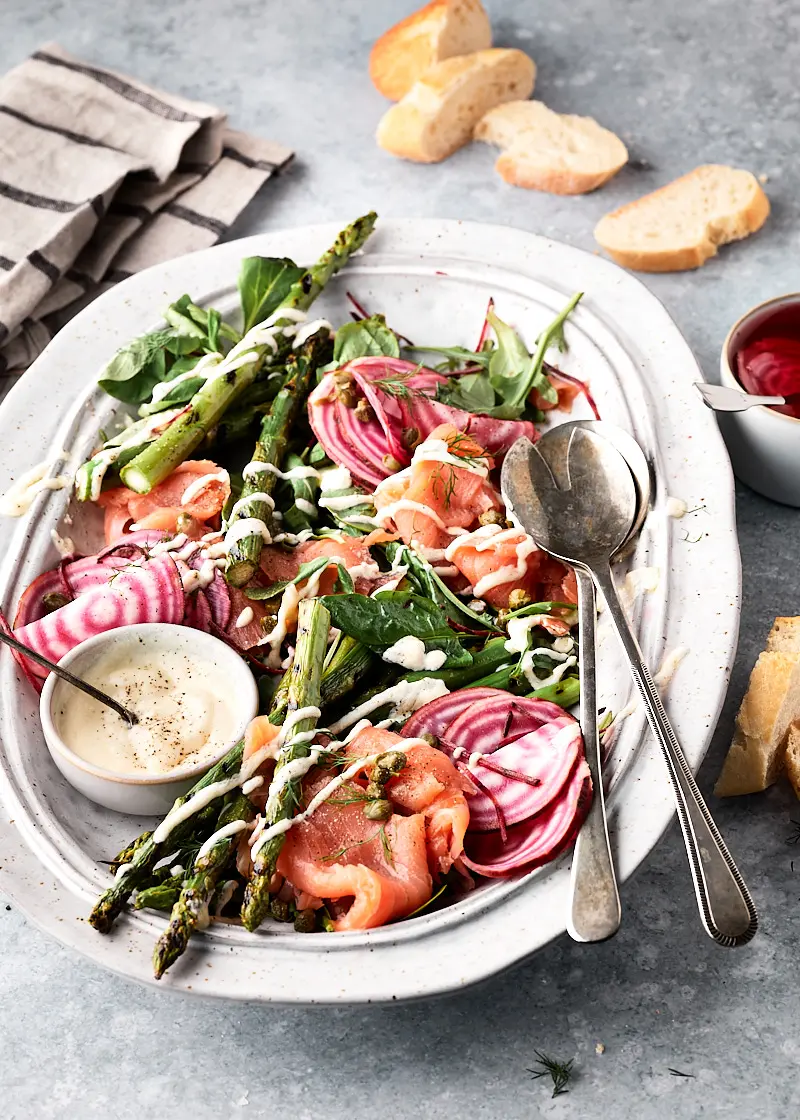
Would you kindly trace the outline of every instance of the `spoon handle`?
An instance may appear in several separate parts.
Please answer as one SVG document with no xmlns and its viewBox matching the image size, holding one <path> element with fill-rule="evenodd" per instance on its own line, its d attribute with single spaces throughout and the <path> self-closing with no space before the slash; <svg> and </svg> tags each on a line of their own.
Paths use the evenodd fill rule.
<svg viewBox="0 0 800 1120">
<path fill-rule="evenodd" d="M 622 608 L 610 568 L 598 566 L 593 572 L 596 584 L 605 597 L 614 627 L 626 653 L 632 676 L 641 694 L 650 726 L 665 756 L 674 793 L 703 926 L 714 941 L 726 948 L 745 944 L 756 934 L 758 915 L 748 890 L 731 856 L 702 797 L 690 767 L 676 738 L 657 690 Z"/>
<path fill-rule="evenodd" d="M 596 611 L 595 592 L 592 577 L 586 569 L 575 567 L 578 591 L 580 678 L 581 682 L 580 721 L 594 793 L 590 810 L 578 836 L 573 855 L 571 879 L 571 902 L 567 928 L 571 937 L 578 942 L 599 942 L 612 937 L 618 930 L 621 919 L 621 908 L 607 828 L 597 716 L 596 683 L 596 643 L 595 639 Z"/>
</svg>

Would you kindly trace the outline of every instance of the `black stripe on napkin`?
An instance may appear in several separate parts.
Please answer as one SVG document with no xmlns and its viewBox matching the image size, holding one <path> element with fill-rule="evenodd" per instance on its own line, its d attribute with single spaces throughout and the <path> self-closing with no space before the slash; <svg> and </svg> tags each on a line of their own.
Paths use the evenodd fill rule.
<svg viewBox="0 0 800 1120">
<path fill-rule="evenodd" d="M 113 200 L 109 208 L 109 213 L 121 217 L 130 217 L 135 218 L 143 222 L 148 220 L 152 215 L 151 211 L 145 206 L 122 200 Z"/>
<path fill-rule="evenodd" d="M 14 267 L 16 262 L 4 256 L 0 255 L 0 269 L 5 270 L 10 270 Z"/>
<path fill-rule="evenodd" d="M 118 283 L 131 277 L 134 273 L 131 271 L 117 268 L 109 271 L 103 279 L 113 283 Z"/>
<path fill-rule="evenodd" d="M 114 151 L 121 151 L 110 145 L 81 134 L 37 120 L 11 107 L 0 105 L 0 112 L 32 127 L 59 135 L 78 144 Z"/>
<path fill-rule="evenodd" d="M 78 209 L 82 204 L 46 197 L 22 190 L 0 180 L 0 195 L 16 202 L 36 208 L 46 209 L 60 213 L 67 213 Z"/>
<path fill-rule="evenodd" d="M 28 262 L 34 267 L 40 271 L 54 284 L 60 279 L 60 271 L 57 266 L 50 261 L 37 250 L 33 250 L 27 257 Z"/>
<path fill-rule="evenodd" d="M 200 122 L 202 118 L 178 109 L 164 102 L 153 95 L 124 81 L 115 75 L 85 65 L 59 58 L 43 51 L 35 51 L 32 58 L 54 66 L 59 66 L 90 78 L 105 86 L 124 98 L 165 119 L 180 122 Z"/>
<path fill-rule="evenodd" d="M 235 161 L 251 169 L 257 169 L 268 172 L 275 172 L 283 165 L 271 161 L 256 159 L 250 157 L 230 147 L 226 147 L 222 149 L 221 158 L 227 158 Z"/>
<path fill-rule="evenodd" d="M 65 279 L 86 290 L 94 286 L 96 282 L 92 276 L 86 273 L 73 269 L 69 269 L 65 275 Z"/>
<path fill-rule="evenodd" d="M 164 212 L 189 223 L 206 229 L 214 233 L 218 236 L 222 236 L 228 229 L 228 224 L 193 210 L 178 203 L 172 203 L 164 208 Z"/>
</svg>

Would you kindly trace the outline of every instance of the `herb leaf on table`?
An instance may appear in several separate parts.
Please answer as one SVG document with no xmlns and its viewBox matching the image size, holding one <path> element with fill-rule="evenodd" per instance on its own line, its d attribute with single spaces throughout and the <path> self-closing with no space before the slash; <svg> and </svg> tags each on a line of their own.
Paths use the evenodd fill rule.
<svg viewBox="0 0 800 1120">
<path fill-rule="evenodd" d="M 560 1062 L 537 1050 L 534 1052 L 539 1069 L 527 1069 L 534 1079 L 545 1077 L 551 1077 L 553 1085 L 553 1098 L 568 1092 L 567 1085 L 572 1075 L 573 1059 L 565 1063 Z"/>
</svg>

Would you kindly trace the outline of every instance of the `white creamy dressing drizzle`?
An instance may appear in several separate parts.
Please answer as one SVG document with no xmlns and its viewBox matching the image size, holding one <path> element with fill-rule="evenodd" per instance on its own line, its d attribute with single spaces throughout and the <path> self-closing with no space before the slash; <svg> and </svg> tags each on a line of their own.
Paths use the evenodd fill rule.
<svg viewBox="0 0 800 1120">
<path fill-rule="evenodd" d="M 269 667 L 277 669 L 280 665 L 280 646 L 288 633 L 289 627 L 294 621 L 301 596 L 296 584 L 289 584 L 283 592 L 275 624 L 272 630 L 261 639 L 257 644 L 270 646 L 270 651 L 267 662 Z"/>
<path fill-rule="evenodd" d="M 75 545 L 73 539 L 67 536 L 62 537 L 54 527 L 50 532 L 51 539 L 59 555 L 64 559 L 75 553 Z"/>
<path fill-rule="evenodd" d="M 19 517 L 26 513 L 37 496 L 44 491 L 58 491 L 70 485 L 72 479 L 66 474 L 50 475 L 56 463 L 68 456 L 63 452 L 54 458 L 41 462 L 22 475 L 0 498 L 0 514 L 5 516 Z"/>
<path fill-rule="evenodd" d="M 321 491 L 323 494 L 341 490 L 346 490 L 352 488 L 352 480 L 350 472 L 346 467 L 335 467 L 328 468 L 318 473 L 318 477 Z"/>
<path fill-rule="evenodd" d="M 544 648 L 537 650 L 529 650 L 524 654 L 520 663 L 521 670 L 533 689 L 538 689 L 550 686 L 558 682 L 567 670 L 577 663 L 577 658 L 573 656 L 566 656 L 561 664 L 557 665 L 549 676 L 542 679 L 537 676 L 533 665 L 533 656 L 538 653 L 545 653 L 556 660 L 565 655 L 554 655 L 551 649 Z"/>
<path fill-rule="evenodd" d="M 195 864 L 211 851 L 211 850 L 219 841 L 236 835 L 248 827 L 248 823 L 243 820 L 235 820 L 221 827 L 216 831 L 210 835 L 200 848 L 195 859 Z"/>
<path fill-rule="evenodd" d="M 199 589 L 205 589 L 214 581 L 217 571 L 225 568 L 225 561 L 220 559 L 215 560 L 205 556 L 199 569 L 189 569 L 186 573 L 181 572 L 184 590 L 187 594 Z"/>
<path fill-rule="evenodd" d="M 446 652 L 439 650 L 433 650 L 426 652 L 425 643 L 420 639 L 412 635 L 406 635 L 384 651 L 381 658 L 387 662 L 396 664 L 410 671 L 436 671 L 441 668 L 447 658 Z"/>
<path fill-rule="evenodd" d="M 204 370 L 214 366 L 223 359 L 223 355 L 218 352 L 204 354 L 192 369 L 186 371 L 167 381 L 161 382 L 154 387 L 151 398 L 152 403 L 156 403 L 162 400 L 178 385 L 184 382 L 204 375 Z"/>
<path fill-rule="evenodd" d="M 408 716 L 428 702 L 448 694 L 449 690 L 443 681 L 436 678 L 423 678 L 417 681 L 401 681 L 372 697 L 331 725 L 330 730 L 336 734 L 369 715 L 372 712 L 388 704 L 392 705 L 389 718 L 376 725 L 381 728 L 387 727 L 394 721 Z"/>
<path fill-rule="evenodd" d="M 263 785 L 264 781 L 264 777 L 260 775 L 256 775 L 256 776 L 243 783 L 241 788 L 244 795 L 247 796 Z"/>
<path fill-rule="evenodd" d="M 682 499 L 671 496 L 667 498 L 666 507 L 666 513 L 669 518 L 681 519 L 687 513 L 688 507 L 686 502 Z"/>
<path fill-rule="evenodd" d="M 643 593 L 656 591 L 660 581 L 660 570 L 656 567 L 643 567 L 631 570 L 626 576 L 622 587 L 618 593 L 623 607 L 626 613 L 630 614 L 637 600 Z"/>
<path fill-rule="evenodd" d="M 341 511 L 371 502 L 369 496 L 361 493 L 348 494 L 333 496 L 328 496 L 322 495 L 319 500 L 319 506 L 336 512 Z"/>
<path fill-rule="evenodd" d="M 305 323 L 297 329 L 293 343 L 293 349 L 299 348 L 318 331 L 324 328 L 333 331 L 333 326 L 329 321 L 323 318 L 319 318 Z"/>
<path fill-rule="evenodd" d="M 268 526 L 263 520 L 253 517 L 245 517 L 236 521 L 227 529 L 224 540 L 227 552 L 240 540 L 249 536 L 260 536 L 265 544 L 271 543 L 272 539 Z"/>
<path fill-rule="evenodd" d="M 197 478 L 188 485 L 181 496 L 180 502 L 182 506 L 187 504 L 204 491 L 210 483 L 218 481 L 229 486 L 230 480 L 228 471 L 224 469 L 218 470 L 220 471 L 208 473 Z"/>
<path fill-rule="evenodd" d="M 257 460 L 253 460 L 243 468 L 242 475 L 245 480 L 249 479 L 261 473 L 270 473 L 283 480 L 310 478 L 318 479 L 321 473 L 311 466 L 297 466 L 285 472 L 272 464 Z"/>
<path fill-rule="evenodd" d="M 272 510 L 274 510 L 274 500 L 267 492 L 256 491 L 248 495 L 238 499 L 234 504 L 230 511 L 228 519 L 228 524 L 230 524 L 235 520 L 242 510 L 252 503 L 257 502 L 265 504 Z"/>
<path fill-rule="evenodd" d="M 678 666 L 686 656 L 690 650 L 686 647 L 677 647 L 667 652 L 659 669 L 653 678 L 656 687 L 665 692 L 668 688 Z"/>
<path fill-rule="evenodd" d="M 537 549 L 532 539 L 517 528 L 506 529 L 501 526 L 491 524 L 480 527 L 472 533 L 461 535 L 449 545 L 445 551 L 445 556 L 448 561 L 454 561 L 460 548 L 469 547 L 481 552 L 490 549 L 494 549 L 497 545 L 517 540 L 515 564 L 504 566 L 478 580 L 473 589 L 473 594 L 479 599 L 495 587 L 522 579 L 527 571 L 527 560 Z"/>
<path fill-rule="evenodd" d="M 237 617 L 233 626 L 237 629 L 240 629 L 250 624 L 254 618 L 254 612 L 252 607 L 246 605 Z"/>
<path fill-rule="evenodd" d="M 115 463 L 122 452 L 152 440 L 161 429 L 166 427 L 185 409 L 181 406 L 175 409 L 162 411 L 149 418 L 148 422 L 140 426 L 135 425 L 135 430 L 119 443 L 114 446 L 104 448 L 78 469 L 75 478 L 76 486 L 81 488 L 81 481 L 90 470 L 91 481 L 89 496 L 91 501 L 97 501 L 101 493 L 103 481 L 109 467 Z"/>
</svg>

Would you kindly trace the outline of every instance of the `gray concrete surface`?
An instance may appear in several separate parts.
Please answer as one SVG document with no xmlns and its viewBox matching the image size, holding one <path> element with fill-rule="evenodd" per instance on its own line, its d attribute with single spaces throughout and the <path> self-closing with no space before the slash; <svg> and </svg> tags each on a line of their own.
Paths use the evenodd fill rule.
<svg viewBox="0 0 800 1120">
<path fill-rule="evenodd" d="M 751 947 L 734 955 L 715 948 L 700 931 L 687 883 L 682 846 L 674 828 L 624 893 L 625 925 L 614 943 L 588 949 L 563 940 L 505 978 L 440 1002 L 359 1010 L 291 1010 L 209 1003 L 140 989 L 94 968 L 38 934 L 12 906 L 0 905 L 0 1098 L 6 1118 L 206 1118 L 262 1116 L 364 1120 L 380 1117 L 561 1118 L 782 1120 L 800 1115 L 797 943 L 800 926 L 800 852 L 785 843 L 800 809 L 783 786 L 759 797 L 712 805 L 763 911 L 763 929 Z M 383 29 L 410 9 L 412 0 L 229 0 L 225 5 L 206 0 L 1 0 L 0 68 L 6 69 L 51 38 L 88 60 L 119 68 L 151 83 L 226 106 L 235 124 L 294 146 L 299 154 L 292 172 L 269 186 L 238 223 L 235 235 L 351 215 L 373 206 L 386 216 L 433 216 L 506 222 L 593 250 L 592 225 L 606 210 L 703 162 L 728 162 L 767 175 L 774 216 L 758 238 L 728 249 L 700 272 L 649 278 L 711 375 L 729 323 L 756 300 L 800 287 L 797 124 L 800 9 L 788 0 L 675 0 L 575 0 L 567 6 L 520 0 L 488 0 L 499 44 L 526 48 L 538 63 L 537 94 L 558 110 L 593 114 L 625 137 L 635 161 L 600 194 L 563 199 L 506 188 L 493 174 L 491 150 L 477 145 L 435 168 L 398 163 L 374 147 L 371 136 L 384 104 L 368 83 L 365 67 L 369 45 Z M 738 507 L 745 591 L 739 656 L 717 736 L 699 779 L 710 793 L 751 666 L 774 615 L 799 613 L 797 565 L 800 515 L 740 489 Z M 552 1101 L 544 1082 L 529 1079 L 535 1048 L 576 1065 L 568 1093 Z"/>
</svg>

